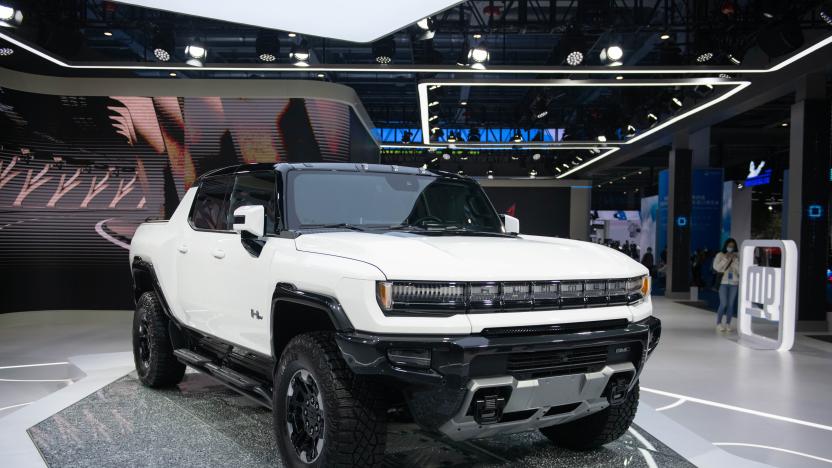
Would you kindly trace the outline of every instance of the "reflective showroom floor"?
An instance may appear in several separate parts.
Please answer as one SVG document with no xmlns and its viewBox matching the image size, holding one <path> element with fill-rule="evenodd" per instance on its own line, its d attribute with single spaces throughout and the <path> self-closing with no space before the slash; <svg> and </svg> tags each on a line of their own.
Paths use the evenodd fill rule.
<svg viewBox="0 0 832 468">
<path fill-rule="evenodd" d="M 762 465 L 819 467 L 832 465 L 832 406 L 828 401 L 832 380 L 832 344 L 801 336 L 791 353 L 753 351 L 736 344 L 736 337 L 715 334 L 712 313 L 658 298 L 654 304 L 664 323 L 663 341 L 642 377 L 642 401 L 634 428 L 618 441 L 594 452 L 578 453 L 556 449 L 535 432 L 460 443 L 433 438 L 410 424 L 395 423 L 389 428 L 387 465 L 394 466 L 662 466 L 758 466 Z M 0 314 L 0 459 L 13 461 L 13 466 L 275 466 L 278 462 L 271 432 L 271 414 L 202 375 L 190 373 L 178 388 L 164 391 L 143 389 L 130 373 L 129 334 L 131 313 L 120 311 L 57 311 Z"/>
</svg>

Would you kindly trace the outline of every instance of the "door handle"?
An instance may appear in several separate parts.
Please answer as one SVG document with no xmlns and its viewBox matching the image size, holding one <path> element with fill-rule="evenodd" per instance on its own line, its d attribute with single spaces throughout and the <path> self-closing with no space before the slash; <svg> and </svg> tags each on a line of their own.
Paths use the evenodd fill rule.
<svg viewBox="0 0 832 468">
<path fill-rule="evenodd" d="M 224 258 L 225 257 L 225 253 L 224 250 L 220 249 L 217 249 L 212 251 L 212 254 L 215 258 L 220 259 Z"/>
<path fill-rule="evenodd" d="M 186 244 L 181 244 L 177 249 L 180 253 L 184 254 L 188 252 L 188 248 Z"/>
</svg>

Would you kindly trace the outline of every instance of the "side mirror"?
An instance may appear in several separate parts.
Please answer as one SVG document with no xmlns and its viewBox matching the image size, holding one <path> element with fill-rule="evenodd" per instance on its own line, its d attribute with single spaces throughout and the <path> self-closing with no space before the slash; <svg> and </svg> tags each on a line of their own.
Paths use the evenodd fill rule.
<svg viewBox="0 0 832 468">
<path fill-rule="evenodd" d="M 520 234 L 519 223 L 519 219 L 512 216 L 505 214 L 500 215 L 501 220 L 502 219 L 504 227 L 504 232 L 512 234 Z"/>
<path fill-rule="evenodd" d="M 258 238 L 264 236 L 265 224 L 265 213 L 263 205 L 248 205 L 239 207 L 234 212 L 234 219 L 233 230 L 241 234 L 248 233 Z"/>
</svg>

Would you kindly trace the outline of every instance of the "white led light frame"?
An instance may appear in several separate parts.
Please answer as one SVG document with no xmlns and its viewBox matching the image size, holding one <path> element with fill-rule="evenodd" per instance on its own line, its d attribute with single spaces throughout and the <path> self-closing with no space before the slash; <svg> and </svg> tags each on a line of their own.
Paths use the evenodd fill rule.
<svg viewBox="0 0 832 468">
<path fill-rule="evenodd" d="M 532 87 L 690 87 L 702 85 L 710 85 L 716 87 L 731 87 L 728 91 L 659 123 L 639 134 L 626 140 L 609 141 L 604 144 L 613 148 L 555 177 L 563 178 L 587 167 L 611 155 L 621 146 L 632 144 L 663 129 L 733 96 L 749 86 L 752 82 L 714 78 L 692 78 L 690 79 L 618 80 L 519 80 L 509 81 L 487 80 L 433 80 L 420 82 L 417 86 L 419 101 L 423 143 L 427 146 L 438 145 L 447 146 L 447 144 L 431 143 L 430 139 L 427 102 L 429 86 L 481 87 L 485 86 Z M 598 143 L 590 141 L 584 142 L 565 142 L 521 143 L 519 145 L 545 149 L 552 149 L 562 146 L 579 146 L 587 148 L 598 147 Z M 518 143 L 495 143 L 488 145 L 481 143 L 474 143 L 471 145 L 497 147 L 518 146 Z M 455 143 L 456 147 L 465 148 L 467 143 Z"/>
<path fill-rule="evenodd" d="M 426 65 L 422 66 L 406 65 L 314 65 L 299 68 L 291 64 L 257 64 L 245 66 L 207 63 L 199 70 L 206 71 L 279 72 L 294 73 L 331 72 L 406 73 L 502 74 L 528 75 L 547 74 L 562 74 L 569 75 L 578 73 L 600 75 L 720 74 L 758 74 L 775 72 L 832 43 L 832 35 L 801 50 L 795 54 L 768 68 L 710 67 L 682 67 L 678 68 L 654 67 L 552 66 L 522 67 L 504 66 L 490 66 L 479 69 L 450 65 L 446 66 Z M 0 32 L 1 38 L 60 67 L 72 69 L 103 70 L 140 70 L 181 71 L 194 70 L 191 66 L 184 63 L 144 64 L 117 63 L 113 64 L 97 63 L 72 63 L 55 56 L 44 50 L 20 40 L 5 32 Z"/>
</svg>

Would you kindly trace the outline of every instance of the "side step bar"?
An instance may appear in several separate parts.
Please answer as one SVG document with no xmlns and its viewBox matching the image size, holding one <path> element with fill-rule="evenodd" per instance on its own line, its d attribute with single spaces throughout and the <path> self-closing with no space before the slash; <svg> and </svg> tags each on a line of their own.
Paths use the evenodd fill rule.
<svg viewBox="0 0 832 468">
<path fill-rule="evenodd" d="M 242 374 L 232 369 L 216 363 L 210 358 L 189 349 L 184 348 L 174 349 L 174 354 L 179 361 L 199 371 L 212 376 L 228 387 L 270 409 L 272 408 L 272 395 L 266 383 L 260 381 Z"/>
</svg>

